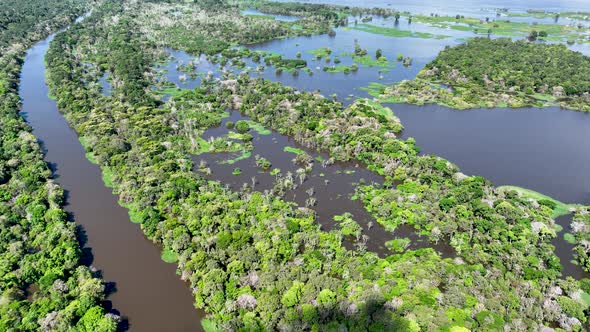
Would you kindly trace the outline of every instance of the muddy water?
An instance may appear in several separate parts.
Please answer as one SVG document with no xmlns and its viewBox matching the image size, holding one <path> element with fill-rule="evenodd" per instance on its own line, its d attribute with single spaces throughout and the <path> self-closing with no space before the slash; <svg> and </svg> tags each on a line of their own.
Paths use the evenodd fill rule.
<svg viewBox="0 0 590 332">
<path fill-rule="evenodd" d="M 250 158 L 235 161 L 239 153 L 206 153 L 193 157 L 197 168 L 203 160 L 211 170 L 210 178 L 230 186 L 231 189 L 240 190 L 245 188 L 262 192 L 272 190 L 277 177 L 270 174 L 270 170 L 264 170 L 256 166 L 256 155 L 266 159 L 272 164 L 271 169 L 279 168 L 283 176 L 290 172 L 297 188 L 285 190 L 284 199 L 294 202 L 301 207 L 308 207 L 316 212 L 318 221 L 324 230 L 328 230 L 338 227 L 338 223 L 334 221 L 333 217 L 347 212 L 352 214 L 352 219 L 359 223 L 363 229 L 363 234 L 369 237 L 365 240 L 348 237 L 344 244 L 349 248 L 365 244 L 367 249 L 384 256 L 389 253 L 385 246 L 385 242 L 397 238 L 410 238 L 409 249 L 432 247 L 444 257 L 454 257 L 454 250 L 442 241 L 437 244 L 432 243 L 425 237 L 419 236 L 412 227 L 404 225 L 397 227 L 393 233 L 385 230 L 365 209 L 361 201 L 353 198 L 358 185 L 369 184 L 382 185 L 384 181 L 382 177 L 368 170 L 364 166 L 357 163 L 337 162 L 329 165 L 321 161 L 329 160 L 329 154 L 312 151 L 299 144 L 289 137 L 273 131 L 268 135 L 262 135 L 251 129 L 253 148 Z M 305 179 L 300 179 L 297 175 L 297 169 L 304 167 L 294 162 L 295 153 L 284 151 L 284 147 L 293 147 L 303 150 L 314 159 L 311 171 L 306 174 Z M 227 135 L 226 123 L 251 119 L 235 111 L 217 127 L 208 130 L 201 136 L 206 139 Z M 312 197 L 317 202 L 310 206 L 306 202 Z M 237 167 L 242 172 L 237 175 L 233 174 Z"/>
<path fill-rule="evenodd" d="M 114 284 L 115 290 L 108 298 L 114 311 L 118 312 L 127 319 L 129 328 L 133 331 L 197 331 L 202 330 L 200 323 L 201 314 L 194 308 L 190 288 L 175 274 L 176 266 L 161 261 L 159 249 L 145 238 L 139 226 L 131 223 L 126 210 L 118 205 L 116 197 L 102 183 L 100 169 L 88 161 L 74 131 L 69 128 L 65 120 L 57 110 L 55 102 L 48 98 L 48 89 L 44 82 L 45 69 L 43 59 L 52 36 L 32 47 L 27 54 L 21 75 L 20 95 L 23 101 L 23 114 L 33 129 L 33 133 L 42 143 L 45 152 L 45 158 L 53 169 L 55 180 L 68 192 L 66 209 L 80 226 L 85 234 L 89 257 L 93 265 L 101 271 L 104 279 Z"/>
</svg>

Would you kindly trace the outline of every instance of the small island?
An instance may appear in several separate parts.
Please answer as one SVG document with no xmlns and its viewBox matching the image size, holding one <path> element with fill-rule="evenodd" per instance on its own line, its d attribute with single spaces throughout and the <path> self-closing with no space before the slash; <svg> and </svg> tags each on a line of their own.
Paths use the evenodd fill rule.
<svg viewBox="0 0 590 332">
<path fill-rule="evenodd" d="M 590 58 L 568 49 L 562 44 L 544 44 L 504 39 L 474 38 L 459 46 L 446 48 L 412 80 L 406 80 L 389 87 L 375 85 L 370 88 L 370 93 L 383 102 L 420 104 L 435 103 L 457 109 L 464 109 L 486 107 L 521 107 L 532 106 L 539 107 L 556 106 L 583 111 L 590 111 Z"/>
</svg>

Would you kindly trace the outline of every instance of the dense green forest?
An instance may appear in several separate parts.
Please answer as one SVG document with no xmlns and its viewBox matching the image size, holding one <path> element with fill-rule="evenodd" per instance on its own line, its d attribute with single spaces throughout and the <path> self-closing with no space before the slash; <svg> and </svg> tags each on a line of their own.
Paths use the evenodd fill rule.
<svg viewBox="0 0 590 332">
<path fill-rule="evenodd" d="M 567 49 L 566 45 L 536 43 L 523 40 L 515 42 L 509 39 L 474 38 L 461 45 L 444 49 L 436 59 L 427 65 L 414 80 L 402 82 L 392 87 L 380 91 L 382 99 L 396 102 L 425 103 L 438 103 L 455 108 L 463 108 L 508 106 L 512 107 L 560 105 L 567 108 L 590 111 L 590 57 Z"/>
<path fill-rule="evenodd" d="M 150 31 L 145 35 L 156 43 L 175 48 L 181 48 L 191 52 L 213 55 L 238 44 L 244 45 L 267 41 L 273 39 L 329 32 L 332 26 L 338 23 L 339 16 L 332 12 L 333 16 L 319 12 L 307 16 L 296 22 L 295 28 L 292 22 L 284 22 L 257 16 L 245 16 L 240 13 L 241 7 L 236 5 L 219 6 L 200 1 L 193 3 L 152 1 L 142 6 L 142 15 L 134 18 L 141 22 L 141 26 Z M 174 11 L 173 17 L 169 14 Z"/>
<path fill-rule="evenodd" d="M 440 157 L 419 155 L 413 140 L 398 139 L 401 123 L 375 102 L 358 101 L 347 108 L 335 101 L 264 80 L 227 74 L 219 80 L 207 79 L 196 90 L 181 92 L 166 103 L 157 100 L 151 90 L 152 66 L 161 56 L 163 47 L 186 45 L 193 53 L 207 52 L 186 39 L 186 29 L 168 30 L 165 23 L 175 15 L 168 3 L 126 3 L 110 0 L 84 22 L 57 36 L 47 55 L 50 89 L 66 119 L 79 135 L 92 161 L 100 165 L 105 179 L 149 239 L 163 246 L 168 258 L 177 261 L 179 275 L 191 285 L 197 307 L 206 309 L 212 324 L 223 330 L 422 330 L 463 331 L 467 328 L 476 330 L 535 329 L 551 326 L 578 331 L 586 321 L 588 284 L 560 276 L 561 267 L 550 242 L 555 236 L 555 224 L 551 217 L 554 207 L 519 196 L 516 192 L 496 190 L 485 178 L 464 176 L 456 166 Z M 202 149 L 203 140 L 196 139 L 203 130 L 219 124 L 227 109 L 237 109 L 262 125 L 288 135 L 309 148 L 328 152 L 336 160 L 356 160 L 387 179 L 383 187 L 359 186 L 358 196 L 378 222 L 390 229 L 408 223 L 433 242 L 448 241 L 456 252 L 456 258 L 443 258 L 431 248 L 411 250 L 382 257 L 361 247 L 348 249 L 343 246 L 345 235 L 341 229 L 322 230 L 315 215 L 306 209 L 297 208 L 272 192 L 232 191 L 219 182 L 209 181 L 194 171 L 191 156 Z M 104 71 L 109 72 L 114 83 L 112 96 L 104 96 L 96 83 Z M 184 12 L 216 15 L 215 11 L 202 4 L 182 4 Z M 242 30 L 226 29 L 227 40 L 241 41 Z M 218 39 L 214 31 L 200 33 L 205 45 Z M 208 21 L 204 18 L 186 21 L 196 26 Z M 155 14 L 160 15 L 157 22 L 145 18 Z M 244 132 L 249 129 L 240 123 L 237 130 Z M 280 6 L 281 13 L 289 14 L 288 7 Z"/>
<path fill-rule="evenodd" d="M 2 0 L 0 3 L 1 7 L 0 14 L 0 51 L 5 51 L 16 42 L 25 44 L 42 39 L 49 32 L 65 26 L 68 23 L 72 21 L 81 14 L 86 2 L 79 0 L 66 0 L 62 1 L 50 0 L 46 1 L 20 0 Z"/>
<path fill-rule="evenodd" d="M 32 43 L 65 26 L 84 13 L 92 11 L 85 20 L 56 35 L 46 55 L 48 85 L 60 111 L 78 135 L 90 161 L 100 166 L 104 180 L 150 241 L 161 247 L 166 261 L 177 264 L 178 277 L 190 284 L 195 306 L 208 313 L 204 325 L 213 331 L 420 331 L 585 330 L 590 310 L 590 280 L 565 277 L 553 243 L 558 227 L 552 217 L 559 208 L 553 200 L 535 199 L 513 190 L 496 188 L 482 176 L 465 176 L 456 165 L 440 157 L 422 154 L 414 139 L 400 139 L 403 126 L 392 110 L 371 99 L 359 98 L 345 106 L 337 100 L 270 81 L 224 70 L 226 63 L 240 68 L 241 58 L 254 58 L 283 71 L 307 67 L 306 61 L 236 47 L 293 36 L 334 35 L 336 27 L 346 24 L 350 15 L 400 16 L 395 10 L 257 1 L 100 0 L 89 4 L 82 0 L 0 0 L 0 309 L 0 331 L 115 331 L 120 318 L 104 310 L 105 288 L 102 279 L 81 263 L 82 251 L 75 226 L 64 211 L 64 192 L 53 180 L 41 148 L 19 111 L 18 83 L 23 57 Z M 554 104 L 588 111 L 589 59 L 562 46 L 477 38 L 457 47 L 447 48 L 413 80 L 372 91 L 384 101 L 423 103 L 436 102 L 454 107 L 547 105 Z M 329 160 L 314 160 L 302 149 L 291 147 L 301 183 L 314 162 L 351 162 L 383 177 L 383 184 L 355 183 L 357 198 L 384 231 L 392 235 L 399 226 L 407 226 L 427 239 L 423 249 L 405 249 L 403 239 L 395 239 L 385 254 L 367 250 L 365 230 L 346 214 L 337 217 L 340 227 L 325 229 L 313 209 L 300 207 L 284 198 L 285 187 L 293 186 L 293 174 L 274 173 L 276 181 L 271 190 L 257 191 L 254 185 L 238 190 L 207 178 L 192 161 L 195 155 L 210 152 L 243 152 L 246 159 L 252 150 L 252 133 L 273 130 L 290 137 L 304 148 L 329 154 Z M 168 59 L 168 48 L 182 49 L 221 64 L 221 75 L 206 74 L 196 89 L 175 89 L 170 99 L 162 99 L 156 67 Z M 569 231 L 578 263 L 590 271 L 590 210 L 572 205 L 574 216 Z M 202 133 L 221 124 L 229 109 L 238 111 L 252 120 L 225 124 L 237 132 L 207 141 Z M 285 22 L 258 15 L 241 15 L 245 7 L 268 13 L 300 17 L 296 22 Z M 112 85 L 112 93 L 103 95 L 99 81 L 107 74 Z M 448 243 L 452 251 L 447 257 L 432 248 L 439 242 Z M 256 156 L 256 166 L 271 173 L 269 160 Z M 355 41 L 355 54 L 377 62 L 366 51 Z"/>
<path fill-rule="evenodd" d="M 117 328 L 118 317 L 104 312 L 101 302 L 105 296 L 103 282 L 80 263 L 82 254 L 74 223 L 70 222 L 62 206 L 64 198 L 63 190 L 53 182 L 51 171 L 43 160 L 42 149 L 19 113 L 20 103 L 18 92 L 19 74 L 26 49 L 34 42 L 65 26 L 87 10 L 86 2 L 81 0 L 60 1 L 56 0 L 1 0 L 0 5 L 0 331 L 64 331 L 68 330 L 85 331 L 113 331 Z"/>
</svg>

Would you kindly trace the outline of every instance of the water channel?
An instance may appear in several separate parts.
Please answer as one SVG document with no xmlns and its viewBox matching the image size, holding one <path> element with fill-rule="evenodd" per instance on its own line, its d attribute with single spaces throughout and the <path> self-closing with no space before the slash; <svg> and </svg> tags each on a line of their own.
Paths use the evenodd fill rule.
<svg viewBox="0 0 590 332">
<path fill-rule="evenodd" d="M 45 83 L 45 72 L 44 57 L 53 35 L 31 47 L 27 54 L 23 65 L 19 92 L 23 102 L 22 113 L 33 129 L 33 133 L 40 141 L 45 151 L 45 158 L 53 170 L 55 179 L 67 193 L 67 209 L 86 237 L 85 243 L 87 255 L 93 266 L 101 271 L 103 279 L 110 284 L 113 291 L 108 299 L 114 312 L 120 312 L 126 321 L 123 325 L 133 331 L 201 331 L 200 319 L 203 315 L 194 308 L 190 289 L 176 273 L 176 265 L 163 262 L 160 258 L 160 249 L 145 238 L 139 226 L 130 222 L 126 209 L 118 205 L 116 196 L 103 184 L 99 167 L 90 163 L 86 158 L 84 150 L 75 133 L 57 109 L 55 102 L 48 97 L 48 88 Z"/>
</svg>

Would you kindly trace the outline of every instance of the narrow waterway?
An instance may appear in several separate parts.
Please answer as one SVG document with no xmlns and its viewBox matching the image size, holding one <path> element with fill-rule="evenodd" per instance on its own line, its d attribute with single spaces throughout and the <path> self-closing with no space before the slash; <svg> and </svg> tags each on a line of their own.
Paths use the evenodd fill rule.
<svg viewBox="0 0 590 332">
<path fill-rule="evenodd" d="M 202 331 L 200 321 L 203 315 L 194 308 L 190 289 L 176 274 L 176 265 L 162 262 L 159 249 L 145 238 L 139 226 L 131 223 L 126 210 L 118 205 L 116 196 L 102 183 L 100 168 L 88 161 L 75 133 L 57 109 L 55 102 L 48 97 L 48 89 L 45 83 L 45 72 L 44 57 L 53 35 L 31 47 L 27 54 L 22 71 L 20 93 L 23 103 L 23 115 L 32 127 L 34 135 L 40 140 L 45 151 L 45 158 L 54 171 L 54 178 L 67 192 L 67 210 L 82 229 L 92 265 L 101 271 L 104 280 L 114 285 L 113 293 L 108 298 L 114 311 L 119 312 L 127 321 L 123 324 L 133 331 Z"/>
</svg>

